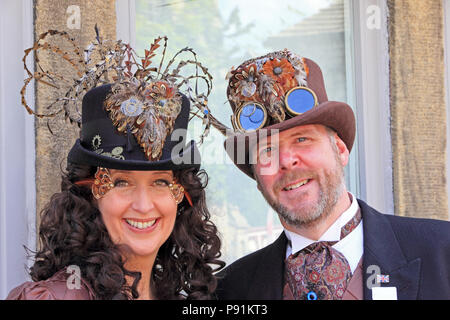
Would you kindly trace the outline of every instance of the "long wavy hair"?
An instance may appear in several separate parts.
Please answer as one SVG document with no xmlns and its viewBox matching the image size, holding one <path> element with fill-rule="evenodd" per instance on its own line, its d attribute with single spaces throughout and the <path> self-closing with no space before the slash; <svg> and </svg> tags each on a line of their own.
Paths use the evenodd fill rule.
<svg viewBox="0 0 450 320">
<path fill-rule="evenodd" d="M 30 275 L 34 281 L 46 280 L 58 271 L 70 265 L 80 266 L 83 278 L 87 281 L 94 292 L 96 299 L 138 299 L 137 285 L 141 277 L 140 272 L 125 269 L 124 247 L 113 243 L 103 222 L 101 214 L 95 204 L 90 187 L 75 184 L 76 182 L 94 176 L 96 167 L 75 165 L 69 163 L 66 172 L 62 175 L 61 192 L 54 194 L 42 212 L 39 233 L 40 246 L 35 255 L 34 265 L 30 268 Z M 219 259 L 221 242 L 217 234 L 217 228 L 210 219 L 210 214 L 206 206 L 205 193 L 208 178 L 205 170 L 186 169 L 174 172 L 175 179 L 182 185 L 192 198 L 193 206 L 185 199 L 179 204 L 174 228 L 169 238 L 159 249 L 152 272 L 153 287 L 158 299 L 212 299 L 216 286 L 216 280 L 212 272 L 222 269 L 225 263 Z M 131 277 L 132 285 L 127 284 L 126 277 Z"/>
</svg>

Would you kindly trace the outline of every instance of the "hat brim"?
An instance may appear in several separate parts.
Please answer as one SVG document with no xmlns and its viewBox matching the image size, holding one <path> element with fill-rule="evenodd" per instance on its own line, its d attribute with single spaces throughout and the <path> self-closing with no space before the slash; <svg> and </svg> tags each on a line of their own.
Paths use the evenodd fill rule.
<svg viewBox="0 0 450 320">
<path fill-rule="evenodd" d="M 258 141 L 260 130 L 266 130 L 263 137 L 267 137 L 273 134 L 299 126 L 313 124 L 320 124 L 328 127 L 334 130 L 346 145 L 350 153 L 353 146 L 356 132 L 356 126 L 354 113 L 350 106 L 343 102 L 331 101 L 327 101 L 304 113 L 279 123 L 254 131 L 243 133 L 237 133 L 227 138 L 224 143 L 225 148 L 228 155 L 239 169 L 253 179 L 254 179 L 253 173 L 250 162 L 249 151 L 250 147 Z M 246 153 L 242 155 L 237 154 L 242 151 Z"/>
<path fill-rule="evenodd" d="M 161 170 L 180 170 L 190 168 L 200 169 L 200 154 L 195 142 L 191 141 L 187 146 L 180 154 L 172 155 L 171 159 L 156 161 L 123 160 L 102 155 L 84 148 L 78 138 L 68 155 L 68 162 L 76 164 L 88 165 L 96 167 L 102 167 L 111 169 L 144 171 Z"/>
</svg>

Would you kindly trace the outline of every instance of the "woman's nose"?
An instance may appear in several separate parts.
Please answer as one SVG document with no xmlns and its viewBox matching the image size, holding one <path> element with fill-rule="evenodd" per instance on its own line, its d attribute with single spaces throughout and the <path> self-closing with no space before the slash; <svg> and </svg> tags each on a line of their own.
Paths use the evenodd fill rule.
<svg viewBox="0 0 450 320">
<path fill-rule="evenodd" d="M 132 198 L 132 208 L 136 211 L 142 213 L 147 213 L 153 209 L 154 207 L 154 196 L 152 192 L 151 188 L 146 187 L 142 186 L 144 187 L 138 187 L 134 192 Z"/>
</svg>

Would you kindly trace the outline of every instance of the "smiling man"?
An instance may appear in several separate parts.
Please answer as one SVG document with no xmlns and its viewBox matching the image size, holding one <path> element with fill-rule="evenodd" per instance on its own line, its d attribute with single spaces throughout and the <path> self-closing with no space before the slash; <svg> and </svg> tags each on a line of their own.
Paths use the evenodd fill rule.
<svg viewBox="0 0 450 320">
<path fill-rule="evenodd" d="M 344 167 L 348 161 L 348 151 L 341 139 L 330 129 L 322 125 L 308 125 L 291 128 L 280 133 L 275 145 L 266 141 L 262 142 L 252 154 L 271 156 L 274 152 L 278 156 L 273 158 L 279 161 L 277 171 L 273 174 L 265 174 L 260 172 L 272 163 L 264 164 L 257 162 L 253 170 L 259 189 L 267 201 L 280 216 L 283 227 L 288 231 L 305 235 L 312 239 L 319 239 L 321 235 L 350 205 L 349 195 L 345 192 Z"/>
<path fill-rule="evenodd" d="M 236 133 L 227 138 L 225 145 L 228 154 L 242 171 L 257 182 L 257 186 L 267 201 L 278 214 L 284 231 L 274 243 L 235 262 L 218 274 L 219 284 L 217 295 L 219 299 L 267 299 L 326 300 L 399 299 L 450 299 L 450 223 L 436 220 L 404 218 L 380 213 L 356 197 L 346 189 L 344 173 L 355 138 L 355 119 L 352 109 L 345 103 L 328 100 L 321 71 L 318 65 L 287 50 L 283 50 L 245 61 L 237 68 L 231 71 L 227 93 L 233 111 L 232 122 Z"/>
</svg>

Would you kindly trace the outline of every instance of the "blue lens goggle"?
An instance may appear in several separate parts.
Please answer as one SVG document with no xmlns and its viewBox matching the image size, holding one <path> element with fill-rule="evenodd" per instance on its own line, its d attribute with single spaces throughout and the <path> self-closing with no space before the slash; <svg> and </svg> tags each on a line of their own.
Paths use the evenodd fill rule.
<svg viewBox="0 0 450 320">
<path fill-rule="evenodd" d="M 268 117 L 266 107 L 260 103 L 256 102 L 247 102 L 238 108 L 233 116 L 232 121 L 234 128 L 243 131 L 250 131 L 262 128 L 267 122 Z M 285 96 L 285 102 L 286 112 L 291 116 L 296 116 L 310 110 L 318 104 L 317 96 L 310 88 L 298 86 L 300 87 L 295 87 L 288 91 Z"/>
</svg>

